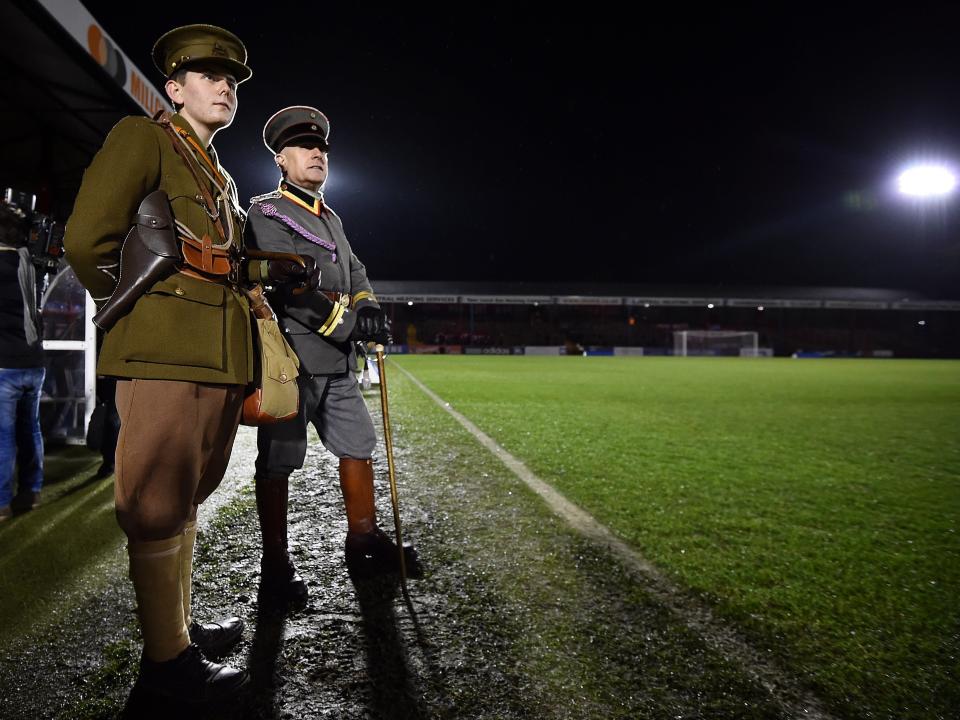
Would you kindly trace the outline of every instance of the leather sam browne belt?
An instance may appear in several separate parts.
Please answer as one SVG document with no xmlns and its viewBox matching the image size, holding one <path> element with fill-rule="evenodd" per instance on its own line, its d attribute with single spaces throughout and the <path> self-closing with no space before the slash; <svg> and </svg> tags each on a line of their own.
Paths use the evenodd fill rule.
<svg viewBox="0 0 960 720">
<path fill-rule="evenodd" d="M 219 240 L 219 246 L 214 246 L 213 241 L 207 233 L 198 239 L 180 234 L 179 238 L 183 260 L 186 265 L 203 274 L 237 283 L 239 276 L 239 249 L 234 248 L 234 244 L 228 241 L 228 235 L 221 220 L 221 213 L 204 177 L 204 173 L 196 157 L 182 145 L 179 134 L 184 132 L 174 127 L 168 112 L 160 111 L 153 117 L 170 139 L 175 153 L 181 158 L 194 180 L 209 217 L 215 227 Z M 187 134 L 186 139 L 203 155 L 203 150 L 192 141 Z M 217 168 L 210 166 L 214 173 L 221 180 Z M 226 189 L 220 188 L 221 198 Z"/>
</svg>

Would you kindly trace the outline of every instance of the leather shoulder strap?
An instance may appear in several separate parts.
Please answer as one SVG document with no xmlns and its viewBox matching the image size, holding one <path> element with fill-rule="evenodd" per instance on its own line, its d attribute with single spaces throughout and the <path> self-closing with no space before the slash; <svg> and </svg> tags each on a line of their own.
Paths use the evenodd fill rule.
<svg viewBox="0 0 960 720">
<path fill-rule="evenodd" d="M 220 217 L 220 211 L 209 189 L 200 167 L 195 157 L 183 145 L 172 122 L 170 113 L 164 110 L 157 113 L 153 119 L 168 135 L 172 143 L 175 152 L 181 157 L 194 179 L 206 206 L 208 215 L 212 219 L 218 234 L 222 242 L 226 242 L 227 236 Z"/>
</svg>

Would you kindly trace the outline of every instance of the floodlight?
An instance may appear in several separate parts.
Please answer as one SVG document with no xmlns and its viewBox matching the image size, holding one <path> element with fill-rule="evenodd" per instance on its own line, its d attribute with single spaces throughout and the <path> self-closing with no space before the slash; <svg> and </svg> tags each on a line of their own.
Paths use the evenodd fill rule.
<svg viewBox="0 0 960 720">
<path fill-rule="evenodd" d="M 943 197 L 949 194 L 955 189 L 957 182 L 956 176 L 947 166 L 936 164 L 921 164 L 905 169 L 898 177 L 898 189 L 901 194 L 920 199 L 929 198 Z"/>
<path fill-rule="evenodd" d="M 708 309 L 712 309 L 714 308 L 714 304 L 712 303 L 708 303 L 707 306 Z"/>
</svg>

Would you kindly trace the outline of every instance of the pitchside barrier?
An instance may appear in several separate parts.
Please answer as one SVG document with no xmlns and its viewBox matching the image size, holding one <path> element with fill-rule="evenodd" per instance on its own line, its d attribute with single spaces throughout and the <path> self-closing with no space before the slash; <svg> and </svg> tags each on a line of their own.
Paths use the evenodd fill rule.
<svg viewBox="0 0 960 720">
<path fill-rule="evenodd" d="M 753 347 L 739 348 L 735 351 L 723 351 L 716 349 L 691 348 L 689 344 L 685 350 L 665 347 L 589 346 L 573 354 L 564 346 L 551 345 L 545 346 L 498 346 L 480 347 L 439 344 L 423 344 L 411 345 L 401 344 L 387 346 L 386 355 L 420 354 L 463 355 L 499 355 L 560 356 L 571 355 L 633 357 L 656 356 L 729 356 L 752 357 L 774 357 L 773 349 L 768 347 Z M 873 353 L 873 357 L 893 357 L 889 351 L 878 351 Z"/>
<path fill-rule="evenodd" d="M 542 356 L 561 356 L 570 354 L 565 346 L 504 346 L 476 347 L 456 345 L 418 344 L 413 346 L 407 345 L 390 345 L 386 347 L 386 354 L 418 354 L 479 355 L 519 355 Z M 669 348 L 587 346 L 580 354 L 587 356 L 626 356 L 639 357 L 647 355 L 670 355 Z"/>
<path fill-rule="evenodd" d="M 893 359 L 895 355 L 893 351 L 880 349 L 866 352 L 821 351 L 815 350 L 808 351 L 804 350 L 798 350 L 789 356 L 794 359 L 806 359 L 829 358 L 841 359 L 845 358 L 852 359 L 872 358 L 877 359 Z"/>
</svg>

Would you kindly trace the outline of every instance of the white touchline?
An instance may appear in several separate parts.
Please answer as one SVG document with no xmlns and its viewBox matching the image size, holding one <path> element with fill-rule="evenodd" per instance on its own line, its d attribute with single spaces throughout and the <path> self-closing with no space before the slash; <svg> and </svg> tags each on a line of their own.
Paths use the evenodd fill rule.
<svg viewBox="0 0 960 720">
<path fill-rule="evenodd" d="M 407 370 L 396 363 L 391 363 L 432 400 L 448 413 L 482 445 L 495 455 L 507 468 L 543 499 L 550 508 L 571 527 L 586 537 L 602 545 L 612 552 L 634 576 L 642 580 L 648 593 L 668 608 L 709 645 L 730 662 L 742 667 L 779 701 L 791 718 L 804 718 L 820 720 L 834 720 L 821 701 L 804 688 L 802 683 L 789 675 L 733 629 L 716 618 L 709 608 L 697 602 L 670 582 L 657 568 L 588 513 L 574 504 L 537 476 L 521 461 L 507 451 Z"/>
</svg>

